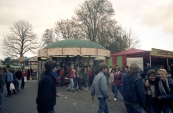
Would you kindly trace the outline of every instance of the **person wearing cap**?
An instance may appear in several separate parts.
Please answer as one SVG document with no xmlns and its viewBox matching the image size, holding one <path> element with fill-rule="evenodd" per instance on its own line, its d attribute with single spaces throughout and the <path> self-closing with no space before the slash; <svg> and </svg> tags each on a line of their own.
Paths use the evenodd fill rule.
<svg viewBox="0 0 173 113">
<path fill-rule="evenodd" d="M 56 97 L 58 97 L 61 95 L 58 93 L 56 93 L 56 80 L 57 76 L 56 71 L 56 66 L 57 66 L 56 62 L 52 60 L 47 60 L 49 61 L 46 61 L 45 65 L 45 69 L 46 69 L 44 77 L 43 76 L 39 83 L 38 89 L 37 96 L 36 100 L 37 108 L 38 113 L 55 113 L 54 107 L 56 103 Z"/>
</svg>

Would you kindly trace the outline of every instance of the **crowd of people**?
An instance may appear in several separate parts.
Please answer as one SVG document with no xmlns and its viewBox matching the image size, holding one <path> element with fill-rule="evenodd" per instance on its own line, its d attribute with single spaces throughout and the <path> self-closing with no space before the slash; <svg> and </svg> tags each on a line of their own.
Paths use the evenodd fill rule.
<svg viewBox="0 0 173 113">
<path fill-rule="evenodd" d="M 147 62 L 147 66 L 144 69 L 144 71 L 140 71 L 142 70 L 135 64 L 131 64 L 130 69 L 129 66 L 125 66 L 121 69 L 118 65 L 110 69 L 110 80 L 112 92 L 114 93 L 114 100 L 116 101 L 118 98 L 118 90 L 122 96 L 123 96 L 125 105 L 127 110 L 127 113 L 142 113 L 142 107 L 146 112 L 147 113 L 159 113 L 163 112 L 164 113 L 168 113 L 172 112 L 173 113 L 173 82 L 172 78 L 168 78 L 167 71 L 161 67 L 158 71 L 154 70 Z"/>
<path fill-rule="evenodd" d="M 7 92 L 7 93 L 6 97 L 10 97 L 12 93 L 15 94 L 21 90 L 19 89 L 24 89 L 25 87 L 25 83 L 28 79 L 29 81 L 32 74 L 32 69 L 17 69 L 15 70 L 11 69 L 11 70 L 8 68 L 1 68 L 0 66 L 0 106 L 1 108 L 2 98 L 2 94 L 4 90 L 4 86 L 6 86 Z M 12 90 L 11 85 L 15 87 Z"/>
<path fill-rule="evenodd" d="M 90 69 L 83 67 L 78 66 L 74 67 L 70 66 L 67 68 L 62 67 L 56 70 L 56 74 L 58 79 L 57 79 L 56 83 L 60 85 L 59 86 L 63 87 L 68 86 L 67 91 L 73 91 L 77 90 L 79 91 L 84 90 L 88 90 L 88 86 L 89 88 L 92 84 L 93 80 L 95 76 L 98 72 L 97 73 L 96 69 L 88 68 Z M 41 76 L 46 74 L 44 70 L 42 74 L 41 72 Z"/>
</svg>

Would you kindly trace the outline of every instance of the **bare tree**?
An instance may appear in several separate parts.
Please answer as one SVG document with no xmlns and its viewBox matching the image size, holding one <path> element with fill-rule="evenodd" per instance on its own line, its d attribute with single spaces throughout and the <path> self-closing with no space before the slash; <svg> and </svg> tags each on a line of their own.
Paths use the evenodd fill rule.
<svg viewBox="0 0 173 113">
<path fill-rule="evenodd" d="M 4 51 L 6 56 L 8 56 L 12 58 L 18 58 L 24 56 L 25 53 L 27 52 L 31 52 L 35 53 L 38 47 L 38 44 L 36 34 L 35 35 L 32 31 L 32 25 L 27 22 L 23 20 L 19 20 L 21 21 L 14 22 L 12 27 L 10 27 L 11 34 L 4 36 L 3 43 Z"/>
<path fill-rule="evenodd" d="M 125 31 L 124 34 L 124 39 L 126 43 L 127 47 L 127 49 L 140 47 L 140 44 L 141 42 L 137 35 L 135 35 L 132 31 L 130 27 L 129 31 Z"/>
<path fill-rule="evenodd" d="M 43 35 L 42 36 L 43 46 L 47 45 L 54 42 L 55 40 L 54 30 L 52 29 L 46 29 Z"/>
<path fill-rule="evenodd" d="M 98 37 L 99 33 L 100 26 L 103 22 L 107 22 L 107 20 L 113 16 L 114 12 L 111 2 L 107 0 L 90 0 L 88 1 L 84 1 L 86 2 L 79 6 L 80 7 L 76 10 L 77 20 L 86 28 L 85 32 L 86 30 L 87 39 L 89 39 L 91 41 L 100 43 L 99 40 L 100 42 L 99 35 Z"/>
</svg>

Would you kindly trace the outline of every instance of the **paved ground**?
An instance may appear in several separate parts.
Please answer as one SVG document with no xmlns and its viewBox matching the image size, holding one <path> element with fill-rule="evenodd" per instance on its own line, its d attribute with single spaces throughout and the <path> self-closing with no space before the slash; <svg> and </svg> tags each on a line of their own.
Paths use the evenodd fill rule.
<svg viewBox="0 0 173 113">
<path fill-rule="evenodd" d="M 56 112 L 59 113 L 96 113 L 96 112 L 98 108 L 98 101 L 96 97 L 93 103 L 90 99 L 90 90 L 86 91 L 77 91 L 73 93 L 71 92 L 67 92 L 66 87 L 57 87 L 57 91 L 61 93 L 61 97 L 57 98 L 57 103 L 55 107 Z M 36 101 L 35 103 L 37 88 L 38 82 L 35 80 L 31 80 L 33 81 L 27 81 L 26 84 L 25 89 L 22 90 L 16 94 L 12 94 L 11 97 L 7 97 L 3 97 L 2 104 L 2 108 L 0 109 L 0 113 L 37 113 L 36 106 Z M 111 97 L 111 102 L 108 102 L 108 105 L 110 109 L 110 113 L 126 113 L 125 107 L 123 103 L 122 96 L 120 95 L 118 100 L 117 101 L 113 101 L 113 95 L 110 90 L 110 86 L 109 88 L 109 92 Z M 5 96 L 6 94 L 6 89 L 3 94 Z"/>
</svg>

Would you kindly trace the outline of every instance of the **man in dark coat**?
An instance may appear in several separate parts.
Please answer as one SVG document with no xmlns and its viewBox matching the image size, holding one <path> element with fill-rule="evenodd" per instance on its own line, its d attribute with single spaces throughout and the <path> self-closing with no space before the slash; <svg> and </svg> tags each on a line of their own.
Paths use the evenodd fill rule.
<svg viewBox="0 0 173 113">
<path fill-rule="evenodd" d="M 18 84 L 16 90 L 19 91 L 21 87 L 21 81 L 20 81 L 22 77 L 22 73 L 21 69 L 18 69 L 16 73 L 15 72 Z"/>
<path fill-rule="evenodd" d="M 150 63 L 146 63 L 147 65 L 144 69 L 144 78 L 147 79 L 146 76 L 147 78 L 147 72 L 151 69 L 153 68 L 150 66 Z"/>
<path fill-rule="evenodd" d="M 45 69 L 46 69 L 44 77 L 41 79 L 39 83 L 37 96 L 36 100 L 38 113 L 55 113 L 54 107 L 56 103 L 56 97 L 58 97 L 61 95 L 58 93 L 56 93 L 56 81 L 57 75 L 55 71 L 56 71 L 56 66 L 57 66 L 56 62 L 52 60 L 48 60 L 45 64 Z"/>
</svg>

